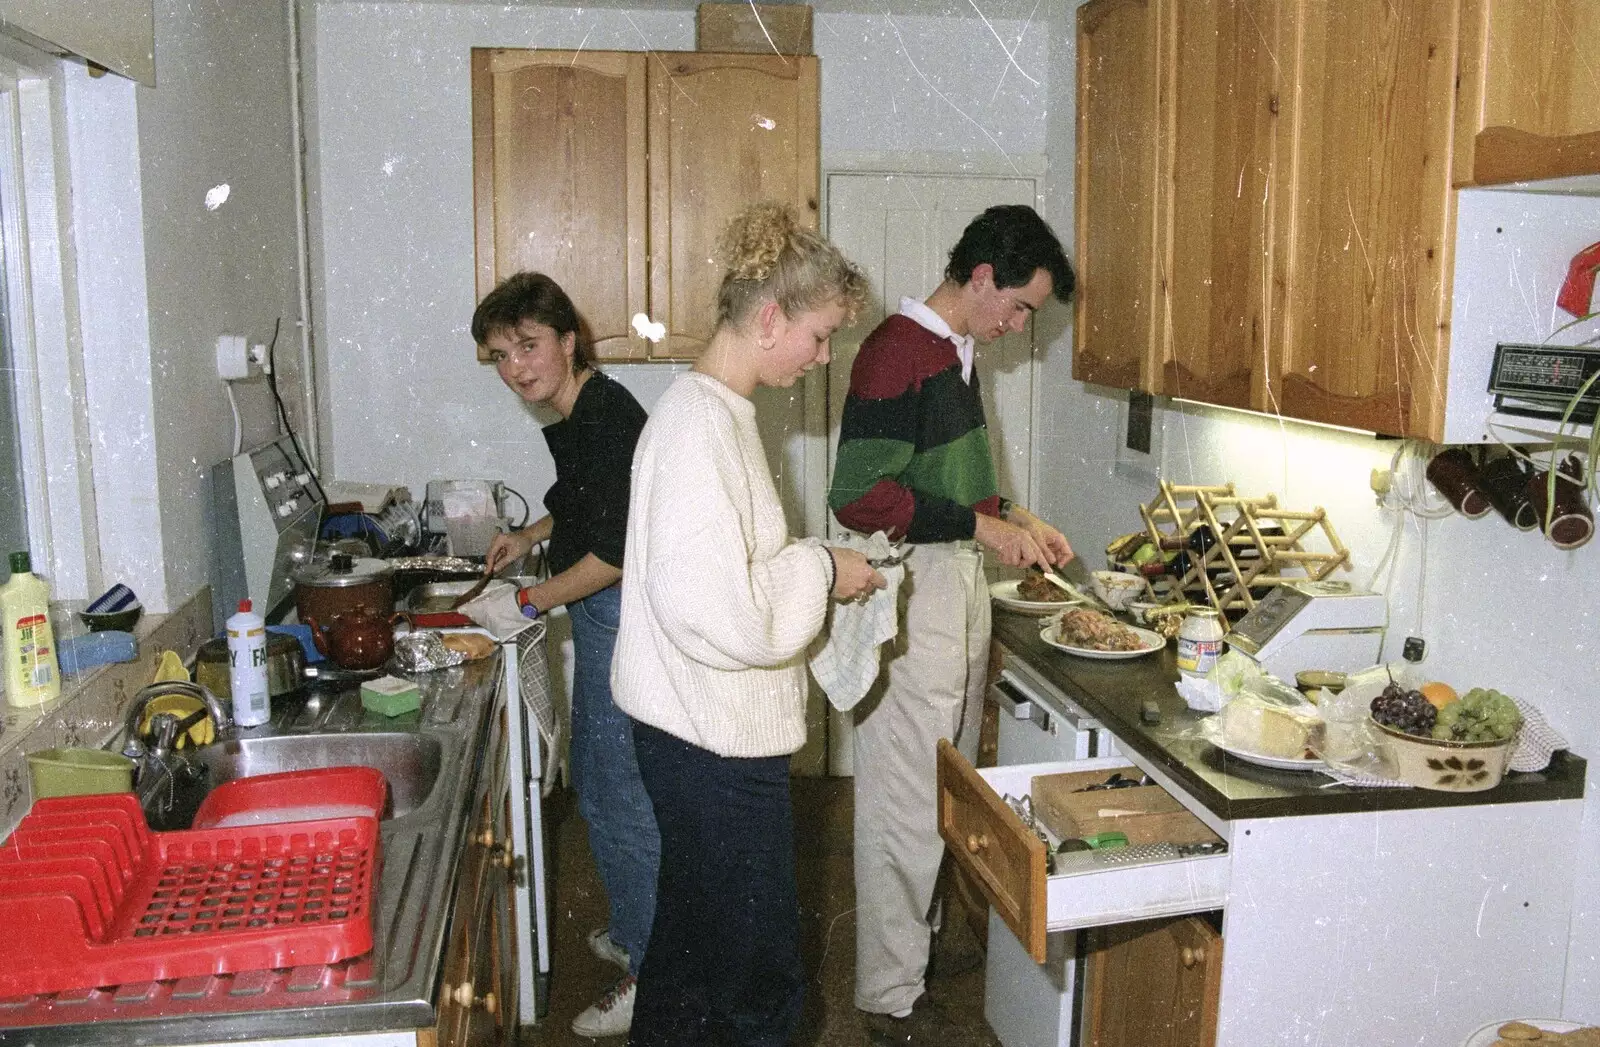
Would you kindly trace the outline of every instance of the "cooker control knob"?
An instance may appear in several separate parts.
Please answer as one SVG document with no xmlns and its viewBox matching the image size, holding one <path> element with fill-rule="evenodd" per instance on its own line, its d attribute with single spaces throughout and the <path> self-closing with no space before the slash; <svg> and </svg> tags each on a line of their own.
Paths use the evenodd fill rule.
<svg viewBox="0 0 1600 1047">
<path fill-rule="evenodd" d="M 294 511 L 295 503 L 292 499 L 279 505 L 276 511 L 278 516 L 286 518 Z"/>
<path fill-rule="evenodd" d="M 296 484 L 303 487 L 310 483 L 311 477 L 309 472 L 300 472 L 295 475 L 294 479 Z"/>
<path fill-rule="evenodd" d="M 284 472 L 280 471 L 266 476 L 263 481 L 265 487 L 269 490 L 274 490 L 284 482 L 287 477 Z"/>
</svg>

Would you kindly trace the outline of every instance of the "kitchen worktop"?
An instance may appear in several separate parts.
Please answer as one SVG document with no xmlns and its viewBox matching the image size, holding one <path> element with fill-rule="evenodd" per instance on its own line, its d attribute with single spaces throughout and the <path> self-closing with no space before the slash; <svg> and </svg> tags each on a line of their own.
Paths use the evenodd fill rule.
<svg viewBox="0 0 1600 1047">
<path fill-rule="evenodd" d="M 0 1043 L 110 1045 L 257 1040 L 427 1028 L 438 1018 L 434 1007 L 452 897 L 483 757 L 498 676 L 498 657 L 416 676 L 422 702 L 421 711 L 390 719 L 362 709 L 356 681 L 314 683 L 289 699 L 274 699 L 274 718 L 268 726 L 237 731 L 238 735 L 409 732 L 428 735 L 441 742 L 440 764 L 432 792 L 419 808 L 380 823 L 381 872 L 375 904 L 372 953 L 339 963 L 66 992 L 0 1002 Z"/>
<path fill-rule="evenodd" d="M 1178 679 L 1172 645 L 1156 656 L 1122 660 L 1098 660 L 1078 657 L 1055 649 L 1040 639 L 1043 620 L 994 608 L 993 638 L 1111 731 L 1121 749 L 1141 756 L 1217 817 L 1231 820 L 1488 804 L 1502 804 L 1581 798 L 1584 790 L 1586 760 L 1565 751 L 1556 753 L 1546 771 L 1533 773 L 1510 772 L 1498 787 L 1484 792 L 1454 793 L 1412 788 L 1359 788 L 1344 786 L 1321 774 L 1270 769 L 1239 760 L 1199 739 L 1186 736 L 1204 715 L 1188 709 L 1172 684 Z M 1160 724 L 1146 725 L 1140 719 L 1141 704 L 1152 698 L 1162 711 Z"/>
</svg>

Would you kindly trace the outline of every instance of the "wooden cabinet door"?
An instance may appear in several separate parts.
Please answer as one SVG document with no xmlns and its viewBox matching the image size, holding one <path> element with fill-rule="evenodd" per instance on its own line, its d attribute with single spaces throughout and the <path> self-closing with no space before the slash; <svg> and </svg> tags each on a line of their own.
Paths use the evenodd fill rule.
<svg viewBox="0 0 1600 1047">
<path fill-rule="evenodd" d="M 1594 88 L 1595 69 L 1600 66 L 1600 7 L 1591 0 L 1466 0 L 1462 3 L 1460 73 L 1454 160 L 1455 185 L 1481 185 L 1600 173 L 1600 92 Z"/>
<path fill-rule="evenodd" d="M 1435 436 L 1441 433 L 1450 264 L 1454 229 L 1454 198 L 1448 168 L 1455 70 L 1456 0 L 1416 0 L 1398 5 L 1385 0 L 1295 0 L 1282 6 L 1281 61 L 1292 63 L 1292 97 L 1282 98 L 1275 170 L 1274 336 L 1281 376 L 1270 376 L 1284 415 L 1392 434 Z"/>
<path fill-rule="evenodd" d="M 1159 19 L 1165 0 L 1094 0 L 1078 9 L 1076 208 L 1077 283 L 1072 377 L 1080 381 L 1119 388 L 1154 390 L 1163 273 L 1159 254 L 1164 237 L 1157 221 L 1157 188 L 1162 149 L 1159 104 L 1172 68 Z"/>
<path fill-rule="evenodd" d="M 816 57 L 745 54 L 656 53 L 650 64 L 649 101 L 650 296 L 652 319 L 666 325 L 667 337 L 650 347 L 652 356 L 681 358 L 697 356 L 715 326 L 721 270 L 716 243 L 728 221 L 747 204 L 763 198 L 793 204 L 801 219 L 816 227 L 819 213 L 819 130 L 818 67 Z"/>
<path fill-rule="evenodd" d="M 1196 916 L 1177 919 L 1116 925 L 1088 931 L 1083 1040 L 1086 1047 L 1211 1047 L 1215 1043 L 1222 964 L 1222 938 L 1207 921 Z"/>
<path fill-rule="evenodd" d="M 630 330 L 632 316 L 649 311 L 646 260 L 646 55 L 642 53 L 473 49 L 472 56 L 474 179 L 478 297 L 482 297 L 499 281 L 520 270 L 539 270 L 559 282 L 587 321 L 599 359 L 644 358 L 648 344 Z"/>
<path fill-rule="evenodd" d="M 1273 165 L 1278 101 L 1277 1 L 1273 0 L 1181 0 L 1171 5 L 1164 27 L 1175 65 L 1170 132 L 1171 163 L 1165 166 L 1159 210 L 1164 226 L 1162 327 L 1165 331 L 1159 393 L 1247 409 L 1267 409 L 1265 355 L 1268 333 L 1268 279 L 1272 240 L 1270 177 Z"/>
</svg>

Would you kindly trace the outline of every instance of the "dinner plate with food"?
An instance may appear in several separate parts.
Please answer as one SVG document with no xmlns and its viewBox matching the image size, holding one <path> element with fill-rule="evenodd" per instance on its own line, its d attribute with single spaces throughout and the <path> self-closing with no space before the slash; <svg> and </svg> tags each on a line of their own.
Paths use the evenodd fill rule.
<svg viewBox="0 0 1600 1047">
<path fill-rule="evenodd" d="M 1039 615 L 1056 613 L 1071 605 L 1088 604 L 1091 600 L 1068 583 L 1068 588 L 1064 589 L 1037 571 L 1029 571 L 1022 579 L 997 582 L 989 586 L 992 599 L 1004 608 L 1021 613 Z"/>
<path fill-rule="evenodd" d="M 1097 659 L 1128 659 L 1146 655 L 1164 648 L 1167 640 L 1154 631 L 1122 624 L 1106 613 L 1086 608 L 1069 608 L 1041 630 L 1041 639 L 1055 648 L 1081 657 Z"/>
</svg>

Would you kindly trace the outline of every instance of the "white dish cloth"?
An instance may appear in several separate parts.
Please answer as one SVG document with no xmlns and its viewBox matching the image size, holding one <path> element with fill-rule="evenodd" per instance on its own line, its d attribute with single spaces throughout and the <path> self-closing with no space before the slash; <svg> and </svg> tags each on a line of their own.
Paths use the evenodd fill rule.
<svg viewBox="0 0 1600 1047">
<path fill-rule="evenodd" d="M 888 584 L 865 600 L 833 604 L 827 629 L 812 646 L 809 663 L 812 674 L 835 708 L 845 712 L 854 707 L 865 695 L 876 679 L 880 668 L 879 647 L 898 633 L 898 591 L 905 574 L 905 566 L 897 565 L 877 568 Z M 880 531 L 868 538 L 848 536 L 833 543 L 858 550 L 871 559 L 882 559 L 891 556 L 892 544 L 884 532 Z"/>
</svg>

